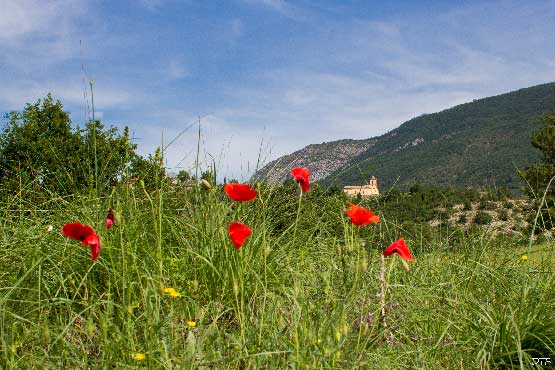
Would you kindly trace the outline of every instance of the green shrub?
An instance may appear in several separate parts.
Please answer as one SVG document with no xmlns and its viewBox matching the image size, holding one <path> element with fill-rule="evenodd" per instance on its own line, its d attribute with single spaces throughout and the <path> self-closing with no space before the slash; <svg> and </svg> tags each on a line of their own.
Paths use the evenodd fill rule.
<svg viewBox="0 0 555 370">
<path fill-rule="evenodd" d="M 480 211 L 475 216 L 473 222 L 478 225 L 486 225 L 491 223 L 493 219 L 493 218 L 490 214 L 486 212 Z"/>
</svg>

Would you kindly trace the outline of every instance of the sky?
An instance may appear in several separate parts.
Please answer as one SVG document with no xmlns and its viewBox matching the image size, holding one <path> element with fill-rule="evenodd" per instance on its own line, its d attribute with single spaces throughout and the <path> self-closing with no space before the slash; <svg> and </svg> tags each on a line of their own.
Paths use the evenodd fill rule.
<svg viewBox="0 0 555 370">
<path fill-rule="evenodd" d="M 169 171 L 190 170 L 196 161 L 199 121 L 201 130 L 199 161 L 204 167 L 215 161 L 219 177 L 247 180 L 258 165 L 311 144 L 347 138 L 363 139 L 384 134 L 411 118 L 481 98 L 555 80 L 555 1 L 447 1 L 297 0 L 149 0 L 107 1 L 91 0 L 0 0 L 0 112 L 19 110 L 49 93 L 61 100 L 76 126 L 90 119 L 91 91 L 84 96 L 89 80 L 93 80 L 95 116 L 108 125 L 129 126 L 142 154 L 151 153 L 164 142 L 166 163 Z"/>
</svg>

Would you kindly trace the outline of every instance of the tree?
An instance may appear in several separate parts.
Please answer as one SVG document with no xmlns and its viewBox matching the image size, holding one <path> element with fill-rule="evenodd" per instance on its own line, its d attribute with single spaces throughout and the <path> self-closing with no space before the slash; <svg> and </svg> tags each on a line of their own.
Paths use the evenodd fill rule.
<svg viewBox="0 0 555 370">
<path fill-rule="evenodd" d="M 522 176 L 527 184 L 525 191 L 532 200 L 536 210 L 540 209 L 538 220 L 538 231 L 545 229 L 551 229 L 555 224 L 555 179 L 548 188 L 549 183 L 555 176 L 555 115 L 547 115 L 542 117 L 543 125 L 540 130 L 533 133 L 531 137 L 531 144 L 542 152 L 542 162 L 529 166 L 522 172 Z M 533 221 L 537 213 L 535 211 L 531 216 Z M 545 194 L 545 202 L 541 202 Z"/>
<path fill-rule="evenodd" d="M 71 121 L 68 113 L 64 111 L 62 103 L 48 94 L 44 99 L 40 99 L 34 104 L 27 104 L 22 112 L 12 112 L 6 115 L 7 123 L 0 135 L 0 186 L 9 193 L 29 188 L 35 193 L 52 192 L 62 195 L 76 192 L 94 184 L 100 189 L 114 184 L 137 171 L 144 159 L 135 153 L 137 146 L 130 141 L 128 127 L 124 129 L 123 134 L 115 127 L 106 128 L 100 121 L 88 122 L 84 130 L 79 127 L 72 128 Z M 98 177 L 94 179 L 96 163 Z"/>
<path fill-rule="evenodd" d="M 130 172 L 132 177 L 137 177 L 142 180 L 148 190 L 156 190 L 166 178 L 165 168 L 163 166 L 163 158 L 161 148 L 157 147 L 154 154 L 155 155 L 149 154 L 146 159 L 137 155 L 134 158 L 131 164 Z"/>
<path fill-rule="evenodd" d="M 178 181 L 182 184 L 188 183 L 191 179 L 190 174 L 185 170 L 181 170 L 177 175 L 177 177 Z"/>
<path fill-rule="evenodd" d="M 20 184 L 31 184 L 35 187 L 55 188 L 60 191 L 74 188 L 75 184 L 86 182 L 87 172 L 80 168 L 82 145 L 82 138 L 79 132 L 73 132 L 69 115 L 63 111 L 63 105 L 49 94 L 45 99 L 34 104 L 27 104 L 23 112 L 12 112 L 7 115 L 8 122 L 0 137 L 0 172 L 2 185 L 9 190 L 16 190 Z"/>
</svg>

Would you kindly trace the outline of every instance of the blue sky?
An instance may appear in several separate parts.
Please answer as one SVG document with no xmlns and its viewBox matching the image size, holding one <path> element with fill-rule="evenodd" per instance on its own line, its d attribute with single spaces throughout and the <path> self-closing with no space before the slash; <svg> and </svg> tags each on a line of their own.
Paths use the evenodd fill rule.
<svg viewBox="0 0 555 370">
<path fill-rule="evenodd" d="M 70 110 L 73 123 L 82 124 L 88 115 L 83 96 L 84 81 L 94 80 L 96 113 L 105 123 L 132 129 L 141 153 L 152 152 L 163 138 L 166 143 L 200 117 L 202 130 L 201 160 L 205 163 L 214 157 L 218 165 L 220 176 L 248 179 L 260 157 L 267 161 L 310 144 L 345 138 L 363 139 L 385 133 L 412 117 L 441 110 L 463 102 L 555 80 L 555 1 L 400 1 L 176 0 L 101 1 L 91 0 L 0 0 L 3 11 L 0 15 L 0 111 L 21 110 L 25 105 L 51 92 Z M 191 168 L 195 160 L 196 132 L 190 128 L 169 147 L 166 154 L 167 166 L 174 171 Z"/>
</svg>

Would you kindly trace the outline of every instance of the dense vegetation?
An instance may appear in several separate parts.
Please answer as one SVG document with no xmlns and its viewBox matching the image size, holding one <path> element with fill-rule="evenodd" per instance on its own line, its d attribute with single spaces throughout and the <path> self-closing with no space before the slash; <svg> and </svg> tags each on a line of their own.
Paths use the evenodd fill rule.
<svg viewBox="0 0 555 370">
<path fill-rule="evenodd" d="M 555 281 L 552 274 L 530 274 L 530 268 L 552 269 L 552 249 L 534 248 L 525 262 L 519 257 L 526 252 L 516 239 L 496 238 L 481 229 L 456 234 L 442 231 L 442 227 L 405 230 L 388 212 L 401 221 L 419 219 L 420 226 L 442 196 L 437 190 L 415 189 L 414 193 L 391 195 L 390 199 L 377 200 L 373 209 L 381 216 L 381 223 L 362 228 L 350 224 L 343 212 L 347 204 L 343 194 L 327 194 L 316 187 L 300 198 L 296 187 L 260 187 L 257 200 L 242 204 L 230 202 L 219 186 L 209 189 L 164 186 L 156 191 L 118 186 L 101 198 L 88 195 L 52 199 L 47 209 L 35 209 L 22 198 L 11 200 L 21 209 L 1 212 L 0 301 L 0 368 L 92 368 L 144 366 L 148 368 L 408 368 L 496 368 L 503 365 L 531 364 L 531 357 L 554 354 L 555 324 L 553 318 Z M 417 260 L 406 272 L 396 258 L 388 259 L 386 328 L 380 318 L 379 257 L 383 248 L 403 235 Z M 62 224 L 78 220 L 94 227 L 102 241 L 100 260 L 91 264 L 88 248 L 59 234 Z M 234 219 L 250 224 L 254 233 L 240 250 L 234 250 L 227 234 L 227 224 Z M 107 208 L 112 207 L 121 215 L 121 222 L 107 231 L 103 225 Z M 479 198 L 480 194 L 452 192 L 452 203 Z M 417 198 L 428 199 L 420 205 L 421 212 L 407 211 L 408 206 L 418 208 Z M 47 225 L 54 225 L 54 232 L 47 232 Z"/>
<path fill-rule="evenodd" d="M 92 156 L 101 167 L 84 158 L 84 176 L 75 178 L 72 168 L 47 167 L 32 148 L 13 140 L 1 147 L 18 151 L 3 151 L 5 172 L 16 157 L 31 163 L 27 174 L 3 179 L 0 206 L 0 369 L 64 368 L 235 369 L 461 369 L 534 368 L 534 357 L 555 357 L 555 270 L 552 232 L 533 240 L 516 228 L 514 233 L 495 233 L 492 223 L 509 222 L 519 226 L 528 206 L 524 201 L 511 199 L 508 190 L 484 191 L 413 184 L 407 191 L 391 190 L 374 199 L 348 199 L 338 188 L 315 185 L 305 194 L 293 180 L 282 186 L 253 183 L 258 193 L 254 201 L 234 203 L 214 181 L 214 169 L 198 169 L 204 182 L 192 181 L 189 175 L 181 172 L 178 182 L 169 182 L 159 164 L 163 152 L 131 164 L 127 159 L 134 149 L 118 132 L 107 138 L 122 140 L 125 157 L 115 157 L 113 170 L 102 172 L 104 159 Z M 63 225 L 77 221 L 91 226 L 101 239 L 100 257 L 93 263 L 87 247 L 60 234 Z M 37 120 L 32 116 L 19 118 L 4 131 L 39 142 L 52 128 L 24 129 L 51 119 Z M 383 284 L 380 280 L 383 249 L 403 236 L 416 259 L 406 271 L 396 255 L 385 258 Z M 350 201 L 372 209 L 382 221 L 363 227 L 353 225 L 344 212 Z M 56 119 L 79 155 L 89 148 L 86 133 L 69 127 L 68 118 L 58 113 Z M 254 232 L 239 250 L 233 247 L 227 230 L 231 220 L 248 224 Z M 25 112 L 62 112 L 61 105 L 50 100 Z M 104 128 L 97 123 L 97 153 L 104 134 Z M 57 178 L 73 180 L 58 188 Z M 112 217 L 115 226 L 105 228 L 106 219 Z M 140 181 L 129 180 L 130 173 L 142 176 Z"/>
<path fill-rule="evenodd" d="M 124 182 L 131 178 L 139 177 L 150 186 L 155 186 L 155 178 L 164 176 L 159 152 L 146 159 L 135 153 L 136 145 L 131 142 L 127 126 L 121 134 L 116 127 L 107 128 L 98 120 L 88 122 L 85 128 L 73 127 L 68 113 L 64 111 L 62 103 L 49 95 L 33 104 L 28 104 L 22 112 L 11 112 L 6 117 L 7 122 L 0 136 L 0 195 L 22 193 L 24 187 L 33 190 L 25 192 L 30 196 L 39 197 L 51 194 L 64 195 L 72 194 L 90 188 L 103 189 L 120 182 Z"/>
</svg>

